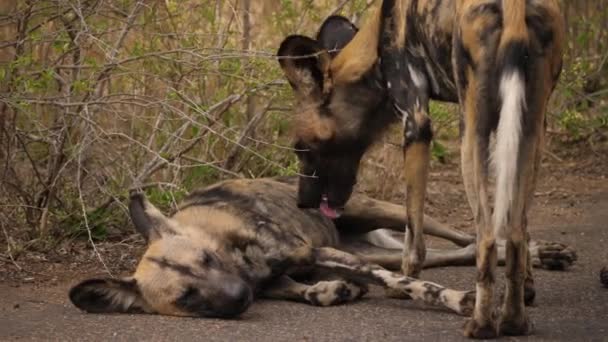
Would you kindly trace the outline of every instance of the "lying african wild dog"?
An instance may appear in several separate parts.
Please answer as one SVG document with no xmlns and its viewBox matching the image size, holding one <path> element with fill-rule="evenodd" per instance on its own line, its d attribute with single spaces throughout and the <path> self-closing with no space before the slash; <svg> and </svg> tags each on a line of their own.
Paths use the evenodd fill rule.
<svg viewBox="0 0 608 342">
<path fill-rule="evenodd" d="M 375 200 L 362 195 L 355 195 L 346 208 L 344 215 L 334 223 L 315 210 L 299 210 L 296 205 L 296 179 L 231 180 L 191 193 L 172 216 L 166 217 L 140 194 L 133 194 L 129 208 L 135 228 L 148 240 L 148 246 L 133 276 L 121 279 L 88 279 L 70 290 L 70 299 L 78 307 L 89 312 L 139 312 L 186 316 L 234 317 L 246 310 L 255 296 L 287 299 L 325 306 L 353 300 L 365 294 L 367 284 L 377 284 L 402 290 L 428 303 L 443 305 L 463 315 L 471 312 L 474 296 L 472 292 L 455 291 L 435 284 L 397 275 L 362 260 L 373 261 L 390 268 L 400 268 L 402 245 L 381 234 L 375 236 L 373 242 L 379 246 L 393 245 L 391 249 L 362 245 L 364 234 L 379 227 L 400 230 L 406 222 L 405 214 L 398 205 Z M 474 237 L 442 225 L 428 217 L 425 221 L 425 232 L 451 241 L 464 248 L 444 251 L 430 251 L 424 267 L 474 264 Z M 535 243 L 532 252 L 537 263 L 548 267 L 567 266 L 574 261 L 573 251 L 560 244 Z M 327 278 L 312 285 L 296 282 L 293 277 L 301 277 L 320 269 Z M 504 248 L 500 248 L 500 258 L 504 260 Z M 350 254 L 346 250 L 359 254 L 362 259 Z"/>
<path fill-rule="evenodd" d="M 460 103 L 462 110 L 462 170 L 467 196 L 473 212 L 480 241 L 477 246 L 477 298 L 473 317 L 465 327 L 465 335 L 471 337 L 493 337 L 499 334 L 522 335 L 529 333 L 530 327 L 524 305 L 533 302 L 534 291 L 527 250 L 527 211 L 531 205 L 541 154 L 547 103 L 561 71 L 564 22 L 557 0 L 385 0 L 360 31 L 345 18 L 333 16 L 326 20 L 315 39 L 302 36 L 290 36 L 283 41 L 278 52 L 280 64 L 295 93 L 297 101 L 296 147 L 301 163 L 298 204 L 304 208 L 319 208 L 330 217 L 337 217 L 351 195 L 362 154 L 390 123 L 401 119 L 404 129 L 404 158 L 407 193 L 406 207 L 409 224 L 406 233 L 402 270 L 406 275 L 417 277 L 423 267 L 426 253 L 422 230 L 432 130 L 428 113 L 430 99 Z M 496 272 L 496 237 L 502 233 L 507 239 L 507 287 L 499 325 L 492 314 Z M 489 203 L 489 157 L 492 152 L 496 175 L 495 197 L 493 213 Z M 496 137 L 495 150 L 490 152 L 491 135 Z"/>
</svg>

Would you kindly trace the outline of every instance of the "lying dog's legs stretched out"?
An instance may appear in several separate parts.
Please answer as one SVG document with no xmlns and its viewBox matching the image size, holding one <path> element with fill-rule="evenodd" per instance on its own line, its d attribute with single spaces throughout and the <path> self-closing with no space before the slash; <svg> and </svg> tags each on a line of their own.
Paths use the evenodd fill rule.
<svg viewBox="0 0 608 342">
<path fill-rule="evenodd" d="M 531 240 L 529 246 L 531 265 L 538 268 L 543 268 L 551 270 L 565 270 L 574 263 L 577 258 L 576 252 L 572 248 L 560 243 L 543 241 Z M 456 249 L 427 249 L 427 257 L 422 267 L 426 268 L 453 266 L 475 266 L 475 243 L 468 246 Z M 358 244 L 345 243 L 339 247 L 359 256 L 367 262 L 374 263 L 391 270 L 399 270 L 401 266 L 402 253 L 399 251 L 367 245 L 363 248 Z M 500 239 L 497 243 L 497 248 L 498 264 L 504 267 L 506 255 L 505 241 Z"/>
<path fill-rule="evenodd" d="M 444 306 L 462 315 L 468 315 L 472 313 L 475 295 L 473 291 L 459 291 L 446 288 L 433 282 L 423 281 L 386 270 L 380 266 L 365 262 L 356 256 L 333 248 L 313 248 L 313 261 L 315 266 L 340 275 L 346 279 L 358 283 L 366 284 L 370 283 L 382 286 L 387 289 L 395 290 L 406 293 L 414 299 L 421 300 L 428 304 Z"/>
<path fill-rule="evenodd" d="M 279 277 L 264 293 L 265 297 L 277 299 L 285 299 L 310 303 L 323 306 L 337 304 L 357 299 L 367 292 L 366 284 L 373 284 L 408 294 L 411 298 L 420 300 L 431 305 L 439 305 L 452 310 L 462 315 L 468 315 L 472 313 L 475 296 L 474 291 L 459 291 L 447 288 L 432 282 L 423 281 L 386 270 L 380 266 L 369 263 L 352 254 L 329 247 L 311 248 L 307 257 L 303 258 L 299 250 L 297 256 L 291 259 L 295 264 L 291 265 L 290 269 L 297 269 L 301 267 L 308 269 L 312 266 L 316 270 L 321 269 L 327 275 L 338 276 L 345 280 L 322 281 L 312 285 L 301 284 L 285 275 Z"/>
<path fill-rule="evenodd" d="M 347 204 L 344 212 L 339 219 L 335 220 L 336 226 L 341 233 L 354 234 L 363 234 L 380 228 L 384 228 L 403 233 L 403 226 L 408 223 L 406 214 L 402 206 L 388 202 L 378 200 L 359 194 L 355 194 Z M 475 243 L 475 236 L 451 228 L 443 224 L 428 216 L 424 216 L 423 233 L 448 240 L 459 246 L 464 247 L 469 245 Z"/>
<path fill-rule="evenodd" d="M 397 270 L 401 267 L 402 259 L 401 251 L 404 247 L 403 238 L 396 237 L 393 243 L 385 238 L 388 233 L 375 234 L 379 241 L 375 244 L 385 248 L 379 248 L 369 245 L 361 246 L 361 235 L 382 228 L 389 229 L 403 234 L 402 227 L 407 226 L 407 218 L 402 206 L 388 202 L 378 200 L 359 194 L 355 194 L 348 203 L 343 214 L 336 222 L 336 227 L 340 232 L 342 242 L 340 248 L 358 255 L 368 262 L 375 263 L 392 270 Z M 424 233 L 447 240 L 463 248 L 457 249 L 428 249 L 423 266 L 425 268 L 448 266 L 475 266 L 475 236 L 449 227 L 430 217 L 425 216 L 423 229 Z M 534 267 L 541 267 L 553 270 L 563 270 L 572 265 L 577 258 L 576 252 L 570 247 L 560 243 L 531 240 L 529 244 L 531 262 Z M 504 266 L 506 254 L 505 239 L 496 239 L 498 263 Z M 391 250 L 387 248 L 396 248 L 400 251 Z"/>
</svg>

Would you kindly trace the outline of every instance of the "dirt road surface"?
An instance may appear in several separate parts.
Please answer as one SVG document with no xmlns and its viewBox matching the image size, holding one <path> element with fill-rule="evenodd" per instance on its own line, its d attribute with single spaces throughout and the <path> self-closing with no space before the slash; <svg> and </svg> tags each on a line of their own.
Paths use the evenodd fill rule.
<svg viewBox="0 0 608 342">
<path fill-rule="evenodd" d="M 43 260 L 31 272 L 18 271 L 4 260 L 3 272 L 9 272 L 0 277 L 0 340 L 54 340 L 185 341 L 189 340 L 218 341 L 461 341 L 461 328 L 466 318 L 409 301 L 383 298 L 383 292 L 376 288 L 363 300 L 345 306 L 322 308 L 280 301 L 257 301 L 240 320 L 219 320 L 164 317 L 149 315 L 94 315 L 81 312 L 71 305 L 67 298 L 68 287 L 77 281 L 103 270 L 89 251 L 87 257 L 92 263 L 82 265 L 64 260 Z M 578 252 L 578 262 L 566 272 L 536 270 L 537 298 L 535 306 L 528 310 L 535 325 L 534 335 L 526 339 L 537 341 L 608 341 L 608 290 L 600 286 L 598 272 L 608 261 L 608 181 L 603 162 L 598 169 L 597 162 L 591 160 L 586 163 L 577 162 L 546 169 L 541 178 L 531 222 L 533 238 L 571 244 Z M 470 215 L 461 189 L 450 192 L 459 178 L 457 169 L 432 175 L 429 197 L 436 199 L 430 206 L 434 214 L 444 213 L 443 220 L 463 229 L 470 225 Z M 461 289 L 472 288 L 475 274 L 472 266 L 429 270 L 423 273 L 423 278 Z M 110 258 L 110 267 L 129 261 L 118 270 L 126 271 L 134 265 L 138 253 L 123 246 L 100 247 L 101 251 L 122 251 L 120 257 Z"/>
</svg>

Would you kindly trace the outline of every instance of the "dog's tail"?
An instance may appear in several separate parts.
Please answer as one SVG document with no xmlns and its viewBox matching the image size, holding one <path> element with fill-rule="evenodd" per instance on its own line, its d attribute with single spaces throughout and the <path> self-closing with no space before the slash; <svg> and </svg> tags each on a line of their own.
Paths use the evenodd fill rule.
<svg viewBox="0 0 608 342">
<path fill-rule="evenodd" d="M 499 81 L 499 93 L 501 104 L 500 113 L 496 137 L 496 145 L 493 158 L 496 174 L 496 189 L 494 211 L 494 228 L 500 231 L 507 223 L 509 214 L 513 209 L 512 207 L 517 185 L 520 144 L 522 139 L 522 123 L 526 109 L 526 72 L 528 61 L 528 55 L 529 40 L 525 17 L 526 0 L 503 0 L 503 30 L 498 51 L 497 62 Z"/>
<path fill-rule="evenodd" d="M 503 29 L 501 39 L 501 45 L 508 40 L 528 40 L 528 30 L 525 22 L 526 12 L 526 0 L 502 0 Z"/>
</svg>

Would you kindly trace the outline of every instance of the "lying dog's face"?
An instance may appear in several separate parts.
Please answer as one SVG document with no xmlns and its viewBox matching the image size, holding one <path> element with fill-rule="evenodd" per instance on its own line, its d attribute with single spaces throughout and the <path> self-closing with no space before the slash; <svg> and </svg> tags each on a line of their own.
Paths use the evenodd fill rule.
<svg viewBox="0 0 608 342">
<path fill-rule="evenodd" d="M 70 290 L 70 299 L 78 307 L 88 312 L 101 313 L 113 312 L 130 313 L 142 312 L 181 316 L 218 317 L 228 318 L 237 316 L 246 310 L 252 302 L 252 290 L 231 264 L 224 262 L 227 258 L 223 254 L 221 247 L 214 244 L 212 239 L 201 239 L 200 230 L 190 229 L 176 220 L 167 218 L 140 195 L 132 196 L 130 207 L 131 216 L 136 228 L 148 240 L 148 247 L 133 276 L 121 279 L 106 278 L 86 280 Z"/>
</svg>

